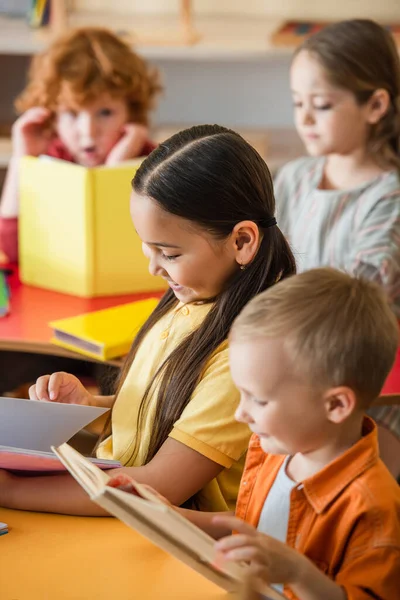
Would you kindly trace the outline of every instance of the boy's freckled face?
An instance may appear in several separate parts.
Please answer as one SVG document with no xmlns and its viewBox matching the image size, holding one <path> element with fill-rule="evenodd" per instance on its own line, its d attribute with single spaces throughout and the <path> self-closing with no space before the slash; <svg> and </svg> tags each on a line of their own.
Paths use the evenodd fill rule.
<svg viewBox="0 0 400 600">
<path fill-rule="evenodd" d="M 56 131 L 59 138 L 78 164 L 88 167 L 92 167 L 104 164 L 110 152 L 123 135 L 124 129 L 129 120 L 129 113 L 126 101 L 121 98 L 114 97 L 107 93 L 102 93 L 94 100 L 82 106 L 68 106 L 60 105 L 56 115 Z"/>
<path fill-rule="evenodd" d="M 293 372 L 293 368 L 282 339 L 265 339 L 261 338 L 243 341 L 233 337 L 230 343 L 230 364 L 233 380 L 241 394 L 241 401 L 236 413 L 237 420 L 247 423 L 252 431 L 259 435 L 262 448 L 266 453 L 277 454 L 286 454 L 307 453 L 315 450 L 322 445 L 326 437 L 327 424 L 322 397 L 311 385 Z"/>
</svg>

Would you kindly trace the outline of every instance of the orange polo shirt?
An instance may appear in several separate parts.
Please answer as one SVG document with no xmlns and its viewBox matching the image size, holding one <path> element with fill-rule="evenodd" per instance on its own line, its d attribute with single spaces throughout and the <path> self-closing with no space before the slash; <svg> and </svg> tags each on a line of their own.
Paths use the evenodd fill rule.
<svg viewBox="0 0 400 600">
<path fill-rule="evenodd" d="M 365 417 L 361 439 L 347 451 L 319 472 L 295 487 L 291 493 L 287 540 L 287 544 L 309 558 L 321 570 L 345 590 L 348 600 L 394 600 L 400 597 L 400 488 L 379 457 L 376 425 L 370 418 Z M 258 437 L 253 435 L 250 441 L 245 467 L 241 482 L 236 512 L 237 516 L 256 527 L 266 498 L 285 457 L 265 454 L 260 446 Z M 284 587 L 285 595 L 292 600 L 297 598 L 289 588 Z"/>
</svg>

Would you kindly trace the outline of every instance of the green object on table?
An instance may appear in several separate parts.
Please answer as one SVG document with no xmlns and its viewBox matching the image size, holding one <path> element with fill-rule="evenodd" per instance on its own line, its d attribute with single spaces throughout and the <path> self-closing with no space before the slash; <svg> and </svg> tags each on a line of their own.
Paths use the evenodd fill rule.
<svg viewBox="0 0 400 600">
<path fill-rule="evenodd" d="M 0 270 L 0 317 L 6 316 L 9 311 L 9 291 L 5 273 Z"/>
</svg>

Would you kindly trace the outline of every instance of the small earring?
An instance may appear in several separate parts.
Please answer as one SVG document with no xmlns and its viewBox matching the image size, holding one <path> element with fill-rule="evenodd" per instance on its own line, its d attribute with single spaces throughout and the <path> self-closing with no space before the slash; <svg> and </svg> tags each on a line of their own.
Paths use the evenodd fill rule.
<svg viewBox="0 0 400 600">
<path fill-rule="evenodd" d="M 246 269 L 246 265 L 242 264 L 240 264 L 240 270 L 244 271 Z"/>
</svg>

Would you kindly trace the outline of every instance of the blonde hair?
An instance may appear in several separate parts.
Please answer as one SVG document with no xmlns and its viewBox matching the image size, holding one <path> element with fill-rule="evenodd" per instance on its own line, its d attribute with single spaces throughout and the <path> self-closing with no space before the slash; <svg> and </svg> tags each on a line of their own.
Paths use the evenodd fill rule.
<svg viewBox="0 0 400 600">
<path fill-rule="evenodd" d="M 99 94 L 107 92 L 114 96 L 126 100 L 130 114 L 129 118 L 135 123 L 148 124 L 148 113 L 153 106 L 155 97 L 161 90 L 158 73 L 155 69 L 150 69 L 145 60 L 132 51 L 130 47 L 118 37 L 106 29 L 93 27 L 72 30 L 59 38 L 44 52 L 34 57 L 30 68 L 27 86 L 16 100 L 15 104 L 17 111 L 21 113 L 32 107 L 39 106 L 55 111 L 61 102 L 72 107 L 82 106 L 94 100 Z"/>
<path fill-rule="evenodd" d="M 364 406 L 368 406 L 379 394 L 394 361 L 399 341 L 398 325 L 381 288 L 369 281 L 355 278 L 331 268 L 319 268 L 288 278 L 252 299 L 243 310 L 234 322 L 230 337 L 235 341 L 264 338 L 284 338 L 285 347 L 296 372 L 322 388 L 327 388 L 345 385 L 352 389 Z"/>
</svg>

